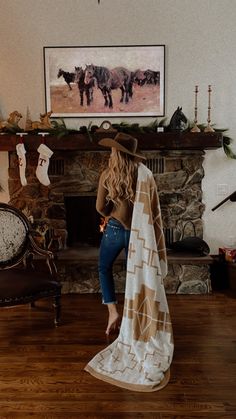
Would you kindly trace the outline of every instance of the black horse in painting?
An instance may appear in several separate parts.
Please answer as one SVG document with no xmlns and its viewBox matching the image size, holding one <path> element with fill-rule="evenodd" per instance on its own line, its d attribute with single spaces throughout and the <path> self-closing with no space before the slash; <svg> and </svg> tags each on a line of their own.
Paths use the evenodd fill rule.
<svg viewBox="0 0 236 419">
<path fill-rule="evenodd" d="M 72 88 L 70 84 L 71 83 L 75 82 L 75 73 L 67 72 L 63 70 L 60 68 L 58 72 L 57 76 L 59 79 L 62 75 L 69 88 L 69 90 L 72 90 Z"/>
<path fill-rule="evenodd" d="M 175 111 L 170 120 L 170 122 L 168 128 L 171 131 L 183 131 L 187 129 L 188 121 L 186 117 L 182 111 L 182 107 L 178 107 Z"/>
<path fill-rule="evenodd" d="M 89 83 L 86 84 L 85 81 L 85 71 L 81 68 L 83 67 L 75 67 L 75 82 L 77 83 L 80 94 L 80 105 L 83 106 L 84 102 L 84 92 L 87 100 L 87 106 L 89 106 L 93 100 L 93 94 L 94 82 L 94 78 L 91 79 Z"/>
<path fill-rule="evenodd" d="M 110 108 L 114 107 L 113 106 L 112 93 L 110 92 L 114 89 L 121 88 L 121 97 L 120 102 L 128 103 L 131 96 L 132 98 L 132 80 L 130 71 L 122 67 L 118 67 L 111 70 L 105 67 L 96 66 L 92 65 L 87 65 L 85 69 L 85 77 L 84 82 L 88 85 L 92 79 L 96 79 L 97 85 L 101 91 L 103 95 L 105 101 L 104 105 Z"/>
<path fill-rule="evenodd" d="M 160 85 L 160 71 L 154 71 L 149 69 L 144 72 L 144 73 L 146 81 L 147 84 L 151 84 Z"/>
</svg>

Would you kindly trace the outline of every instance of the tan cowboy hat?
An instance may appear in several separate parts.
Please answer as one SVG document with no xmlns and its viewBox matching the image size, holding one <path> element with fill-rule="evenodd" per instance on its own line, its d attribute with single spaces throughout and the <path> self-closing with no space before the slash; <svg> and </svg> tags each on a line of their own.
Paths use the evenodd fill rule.
<svg viewBox="0 0 236 419">
<path fill-rule="evenodd" d="M 105 147 L 113 147 L 120 151 L 124 152 L 124 153 L 143 159 L 147 160 L 145 159 L 147 158 L 142 155 L 137 153 L 136 152 L 138 145 L 138 140 L 130 135 L 125 133 L 117 133 L 114 139 L 109 138 L 105 138 L 101 140 L 100 140 L 98 144 Z"/>
</svg>

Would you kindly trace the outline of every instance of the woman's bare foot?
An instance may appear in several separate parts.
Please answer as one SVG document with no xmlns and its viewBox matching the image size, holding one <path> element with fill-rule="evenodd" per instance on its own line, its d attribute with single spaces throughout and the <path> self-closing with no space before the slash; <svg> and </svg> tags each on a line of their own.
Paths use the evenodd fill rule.
<svg viewBox="0 0 236 419">
<path fill-rule="evenodd" d="M 111 331 L 115 331 L 119 329 L 120 317 L 116 307 L 116 304 L 112 303 L 111 302 L 108 306 L 109 315 L 107 328 L 105 333 L 107 334 L 105 335 L 109 335 Z"/>
</svg>

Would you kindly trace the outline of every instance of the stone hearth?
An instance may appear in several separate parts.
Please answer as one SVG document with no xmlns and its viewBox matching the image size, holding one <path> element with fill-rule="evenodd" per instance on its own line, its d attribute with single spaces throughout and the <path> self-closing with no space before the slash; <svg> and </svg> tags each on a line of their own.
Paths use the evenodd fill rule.
<svg viewBox="0 0 236 419">
<path fill-rule="evenodd" d="M 68 220 L 72 217 L 65 202 L 71 197 L 96 197 L 98 180 L 100 173 L 106 165 L 109 155 L 109 151 L 104 151 L 93 145 L 86 150 L 86 146 L 76 147 L 70 142 L 67 149 L 65 139 L 62 147 L 56 146 L 57 138 L 47 144 L 51 149 L 54 144 L 54 153 L 50 161 L 49 172 L 51 183 L 50 187 L 44 187 L 35 176 L 38 157 L 37 149 L 39 138 L 36 143 L 28 142 L 26 175 L 28 183 L 25 187 L 21 186 L 16 154 L 13 146 L 9 148 L 9 181 L 10 203 L 32 215 L 36 224 L 44 222 L 48 225 L 50 231 L 61 237 L 63 248 L 57 253 L 59 273 L 64 292 L 99 292 L 99 287 L 97 267 L 98 250 L 99 246 L 91 246 L 87 243 L 80 243 L 80 247 L 68 247 Z M 167 245 L 180 237 L 184 224 L 190 220 L 194 223 L 197 235 L 202 238 L 203 233 L 202 216 L 204 209 L 202 198 L 201 182 L 204 175 L 202 164 L 204 156 L 203 146 L 198 149 L 197 143 L 189 149 L 181 149 L 176 139 L 171 146 L 170 137 L 167 149 L 152 142 L 153 147 L 144 143 L 143 152 L 147 159 L 146 164 L 152 171 L 156 180 L 159 192 L 165 233 Z M 212 258 L 199 258 L 181 257 L 170 254 L 168 258 L 169 262 L 169 271 L 165 281 L 166 293 L 207 293 L 211 291 L 209 266 Z M 115 265 L 115 275 L 118 292 L 124 292 L 125 274 L 125 265 L 124 258 L 121 254 Z M 190 223 L 184 232 L 187 236 L 193 233 Z M 90 223 L 91 217 L 85 222 Z M 218 142 L 215 148 L 220 146 Z"/>
</svg>

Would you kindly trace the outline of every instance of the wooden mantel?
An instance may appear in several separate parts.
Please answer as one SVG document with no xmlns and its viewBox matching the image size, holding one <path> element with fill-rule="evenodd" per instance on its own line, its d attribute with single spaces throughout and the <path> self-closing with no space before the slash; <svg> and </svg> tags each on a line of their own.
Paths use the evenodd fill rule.
<svg viewBox="0 0 236 419">
<path fill-rule="evenodd" d="M 223 134 L 220 132 L 205 133 L 205 132 L 196 133 L 186 132 L 182 133 L 168 132 L 162 133 L 132 133 L 139 140 L 139 150 L 204 150 L 221 148 L 222 144 Z M 103 133 L 93 133 L 92 136 L 93 141 L 91 141 L 88 135 L 79 133 L 67 135 L 60 138 L 56 136 L 52 135 L 45 137 L 45 143 L 51 150 L 67 150 L 96 151 L 104 151 L 104 147 L 99 146 L 98 142 L 101 138 L 108 137 L 114 138 L 115 134 L 113 133 Z M 20 138 L 18 135 L 10 134 L 0 134 L 0 151 L 15 151 L 16 145 L 20 142 Z M 42 141 L 42 137 L 39 135 L 28 134 L 23 139 L 27 151 L 36 150 Z"/>
</svg>

